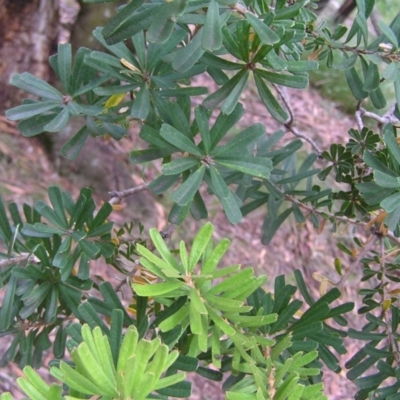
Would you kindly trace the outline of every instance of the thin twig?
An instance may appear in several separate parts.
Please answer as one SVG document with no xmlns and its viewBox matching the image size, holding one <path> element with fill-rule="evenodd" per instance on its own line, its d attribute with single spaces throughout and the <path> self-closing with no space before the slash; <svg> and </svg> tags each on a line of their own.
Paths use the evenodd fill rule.
<svg viewBox="0 0 400 400">
<path fill-rule="evenodd" d="M 175 230 L 177 225 L 173 224 L 170 224 L 167 228 L 161 231 L 160 232 L 161 235 L 163 239 L 170 239 L 172 235 Z"/>
<path fill-rule="evenodd" d="M 138 260 L 135 264 L 135 265 L 131 271 L 130 270 L 129 274 L 122 279 L 114 289 L 116 293 L 121 290 L 122 286 L 124 286 L 124 284 L 129 283 L 129 280 L 133 277 L 137 270 L 139 263 L 139 261 Z"/>
<path fill-rule="evenodd" d="M 274 187 L 278 191 L 282 194 L 287 201 L 294 203 L 301 208 L 311 213 L 314 213 L 324 217 L 325 219 L 327 215 L 327 217 L 338 221 L 368 229 L 369 225 L 369 221 L 366 222 L 351 218 L 343 216 L 339 216 L 334 214 L 327 211 L 321 211 L 312 206 L 305 204 L 296 198 L 292 196 L 287 194 L 278 186 L 270 182 Z M 396 237 L 393 232 L 387 231 L 384 236 L 385 236 L 393 241 L 400 247 L 400 238 Z"/>
<path fill-rule="evenodd" d="M 400 123 L 399 119 L 394 115 L 395 106 L 393 106 L 382 116 L 381 116 L 375 113 L 364 110 L 366 109 L 360 108 L 363 117 L 367 117 L 373 119 L 377 121 L 381 124 L 391 124 L 395 125 Z"/>
<path fill-rule="evenodd" d="M 357 108 L 355 113 L 355 117 L 358 127 L 360 131 L 363 129 L 364 125 L 362 118 L 363 114 L 363 110 L 361 107 L 362 101 L 359 101 L 357 104 Z"/>
<path fill-rule="evenodd" d="M 346 281 L 350 275 L 359 264 L 360 262 L 371 249 L 375 243 L 374 238 L 376 238 L 376 234 L 372 234 L 374 235 L 371 235 L 367 242 L 362 249 L 356 259 L 347 269 L 347 270 L 336 286 L 341 290 L 342 290 L 344 285 Z"/>
<path fill-rule="evenodd" d="M 293 117 L 293 113 L 290 106 L 289 101 L 286 94 L 283 89 L 281 89 L 278 85 L 274 84 L 273 85 L 273 86 L 281 98 L 284 104 L 286 109 L 289 114 L 289 119 L 285 122 L 285 126 L 289 128 L 292 124 L 294 119 Z"/>
<path fill-rule="evenodd" d="M 111 196 L 110 204 L 119 204 L 122 200 L 124 198 L 137 193 L 147 190 L 149 185 L 148 183 L 132 188 L 120 191 L 113 191 L 109 192 L 110 198 Z"/>
<path fill-rule="evenodd" d="M 30 254 L 25 254 L 7 259 L 0 260 L 0 267 L 6 267 L 27 262 L 35 264 L 39 263 L 40 261 L 35 255 L 28 253 Z"/>
<path fill-rule="evenodd" d="M 318 156 L 320 157 L 322 153 L 321 149 L 315 141 L 306 134 L 300 132 L 297 128 L 292 125 L 294 121 L 294 116 L 289 103 L 289 100 L 286 95 L 283 91 L 279 86 L 274 84 L 273 86 L 279 95 L 289 115 L 289 119 L 285 122 L 284 127 L 295 136 L 301 138 L 310 143 L 317 153 Z"/>
<path fill-rule="evenodd" d="M 317 153 L 318 157 L 320 157 L 322 153 L 322 150 L 314 140 L 305 134 L 300 132 L 297 128 L 293 126 L 289 126 L 285 124 L 286 129 L 291 132 L 294 136 L 301 138 L 310 143 Z"/>
</svg>

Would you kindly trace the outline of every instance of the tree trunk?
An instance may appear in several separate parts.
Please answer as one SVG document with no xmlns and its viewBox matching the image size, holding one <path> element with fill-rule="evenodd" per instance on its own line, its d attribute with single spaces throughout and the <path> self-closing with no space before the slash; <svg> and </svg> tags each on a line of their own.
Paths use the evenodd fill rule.
<svg viewBox="0 0 400 400">
<path fill-rule="evenodd" d="M 9 80 L 13 74 L 28 71 L 38 77 L 47 80 L 49 76 L 49 69 L 48 58 L 55 47 L 57 42 L 59 13 L 58 12 L 59 7 L 58 0 L 0 0 L 0 114 L 4 114 L 5 110 L 21 103 L 22 98 L 28 97 L 27 94 L 10 85 Z"/>
</svg>

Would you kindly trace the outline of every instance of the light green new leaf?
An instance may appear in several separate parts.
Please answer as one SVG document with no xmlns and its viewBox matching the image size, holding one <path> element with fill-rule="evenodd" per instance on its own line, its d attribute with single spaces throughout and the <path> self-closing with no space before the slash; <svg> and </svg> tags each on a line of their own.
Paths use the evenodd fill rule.
<svg viewBox="0 0 400 400">
<path fill-rule="evenodd" d="M 155 228 L 151 228 L 149 232 L 151 238 L 153 243 L 163 259 L 168 264 L 164 268 L 169 270 L 173 273 L 177 271 L 181 273 L 184 273 L 182 266 L 180 266 L 172 254 L 165 242 L 159 231 Z M 142 248 L 142 254 L 143 252 L 145 248 Z M 149 253 L 148 249 L 146 253 Z"/>
<path fill-rule="evenodd" d="M 249 22 L 257 34 L 262 43 L 266 45 L 271 45 L 275 43 L 279 42 L 280 39 L 278 35 L 268 26 L 262 21 L 257 18 L 257 17 L 250 13 L 246 13 L 245 17 Z"/>
<path fill-rule="evenodd" d="M 242 157 L 238 158 L 236 157 L 228 158 L 230 157 L 221 158 L 219 157 L 214 159 L 216 163 L 231 169 L 239 171 L 260 178 L 269 179 L 271 171 L 273 167 L 271 160 L 267 158 L 255 157 Z"/>
<path fill-rule="evenodd" d="M 219 8 L 218 4 L 215 0 L 211 0 L 209 4 L 206 19 L 203 30 L 202 37 L 201 45 L 203 49 L 207 51 L 212 52 L 221 48 L 222 46 L 222 35 L 221 22 L 219 14 Z"/>
<path fill-rule="evenodd" d="M 184 282 L 178 282 L 166 282 L 151 284 L 146 285 L 133 283 L 132 285 L 133 289 L 139 296 L 146 297 L 151 297 L 167 295 L 169 293 L 184 286 Z"/>
<path fill-rule="evenodd" d="M 191 140 L 185 135 L 170 125 L 166 124 L 163 124 L 160 131 L 160 135 L 167 141 L 173 145 L 180 150 L 201 157 L 203 156 L 202 152 L 198 148 L 192 140 Z"/>
<path fill-rule="evenodd" d="M 201 272 L 204 274 L 212 273 L 215 269 L 219 262 L 222 258 L 226 252 L 229 247 L 230 243 L 231 242 L 227 239 L 222 239 L 212 251 L 211 253 L 206 260 L 203 260 L 203 264 Z"/>
<path fill-rule="evenodd" d="M 178 205 L 183 206 L 187 205 L 193 198 L 195 194 L 201 185 L 206 168 L 203 164 L 197 171 L 191 174 L 175 192 L 171 196 L 173 201 L 177 203 Z"/>
<path fill-rule="evenodd" d="M 214 226 L 210 223 L 206 223 L 200 230 L 193 241 L 192 248 L 190 254 L 188 266 L 189 273 L 190 271 L 191 273 L 203 254 L 206 247 L 210 241 L 214 230 Z"/>
</svg>

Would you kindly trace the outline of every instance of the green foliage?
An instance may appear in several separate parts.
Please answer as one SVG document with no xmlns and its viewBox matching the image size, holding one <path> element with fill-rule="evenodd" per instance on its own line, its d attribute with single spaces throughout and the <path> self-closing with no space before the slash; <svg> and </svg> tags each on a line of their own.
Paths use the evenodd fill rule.
<svg viewBox="0 0 400 400">
<path fill-rule="evenodd" d="M 380 35 L 373 38 L 367 23 L 375 7 L 374 0 L 357 0 L 358 11 L 349 29 L 343 25 L 331 29 L 317 23 L 310 1 L 171 0 L 166 2 L 131 0 L 103 27 L 92 32 L 105 51 L 80 48 L 73 57 L 70 44 L 61 44 L 49 61 L 61 84 L 59 90 L 26 72 L 14 75 L 10 83 L 36 97 L 6 112 L 26 137 L 62 130 L 73 117 L 85 122 L 60 152 L 71 160 L 77 157 L 89 136 L 121 140 L 134 124 L 145 146 L 129 150 L 130 162 L 145 165 L 158 160 L 162 163 L 161 174 L 147 186 L 156 194 L 169 193 L 174 203 L 167 218 L 171 224 L 181 224 L 189 214 L 196 220 L 209 218 L 204 196 L 215 195 L 232 225 L 240 222 L 243 216 L 261 207 L 266 210 L 261 240 L 267 245 L 292 213 L 299 229 L 309 220 L 320 232 L 328 221 L 335 231 L 351 224 L 353 243 L 338 243 L 339 250 L 355 259 L 350 266 L 336 258 L 334 267 L 341 277 L 328 292 L 328 278 L 321 277 L 320 299 L 312 298 L 300 272 L 295 272 L 296 286 L 287 284 L 283 275 L 276 279 L 273 294 L 264 289 L 265 276 L 255 277 L 253 269 L 219 265 L 230 243 L 227 238 L 214 245 L 212 224 L 205 223 L 191 244 L 181 241 L 178 249 L 170 249 L 159 231 L 150 228 L 151 245 L 140 224 L 134 241 L 132 224 L 114 228 L 108 220 L 113 208 L 109 202 L 97 208 L 89 189 L 82 189 L 76 200 L 56 187 L 49 188 L 49 204 L 39 201 L 34 207 L 0 203 L 0 282 L 5 288 L 0 314 L 0 336 L 14 335 L 1 363 L 15 361 L 26 373 L 17 383 L 31 399 L 71 399 L 98 396 L 105 399 L 130 399 L 190 397 L 192 387 L 183 374 L 192 371 L 210 380 L 221 381 L 227 399 L 324 399 L 321 367 L 340 372 L 339 357 L 347 352 L 342 340 L 347 336 L 364 344 L 346 364 L 347 376 L 359 388 L 356 398 L 396 399 L 400 391 L 398 335 L 399 314 L 398 289 L 390 285 L 399 283 L 400 157 L 396 124 L 400 116 L 400 79 L 399 66 L 400 14 L 389 24 L 379 21 Z M 349 138 L 321 150 L 311 138 L 297 129 L 285 88 L 305 89 L 308 85 L 308 74 L 322 64 L 343 73 L 356 104 L 358 128 L 349 130 Z M 231 133 L 245 113 L 240 97 L 253 81 L 259 101 L 282 128 L 270 134 L 261 122 Z M 352 311 L 354 303 L 337 304 L 347 277 L 361 264 L 363 268 L 360 310 L 368 322 L 360 331 L 348 328 L 344 314 Z M 119 290 L 108 282 L 96 283 L 90 264 L 101 259 L 132 283 L 132 302 L 127 306 Z M 52 347 L 55 359 L 50 372 L 62 383 L 47 385 L 32 368 L 41 366 L 44 353 Z M 388 107 L 382 84 L 391 84 L 397 100 L 391 112 L 381 115 L 366 112 L 361 105 L 368 99 L 377 110 Z M 216 89 L 193 85 L 193 78 L 203 73 L 214 81 Z M 365 127 L 363 120 L 370 116 L 381 124 L 377 129 Z M 280 143 L 288 131 L 297 138 Z M 304 156 L 303 139 L 312 146 Z M 200 105 L 193 107 L 196 96 L 204 96 Z M 306 304 L 294 295 L 298 289 Z M 63 362 L 66 349 L 71 355 Z"/>
</svg>

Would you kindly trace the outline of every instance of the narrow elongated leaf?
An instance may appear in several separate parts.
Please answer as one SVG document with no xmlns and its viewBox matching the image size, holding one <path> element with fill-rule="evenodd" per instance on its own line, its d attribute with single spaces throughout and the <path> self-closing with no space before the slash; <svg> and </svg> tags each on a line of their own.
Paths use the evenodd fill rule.
<svg viewBox="0 0 400 400">
<path fill-rule="evenodd" d="M 222 35 L 221 22 L 219 14 L 219 5 L 215 0 L 211 0 L 209 4 L 206 19 L 203 30 L 202 35 L 201 45 L 203 49 L 207 51 L 212 52 L 221 48 L 222 46 Z"/>
<path fill-rule="evenodd" d="M 382 33 L 393 45 L 396 49 L 399 47 L 398 39 L 392 29 L 387 25 L 385 23 L 382 19 L 379 19 L 378 24 L 378 26 Z"/>
<path fill-rule="evenodd" d="M 292 207 L 283 212 L 276 218 L 272 217 L 269 213 L 265 220 L 263 224 L 262 231 L 262 243 L 266 245 L 270 243 L 273 237 L 278 229 L 281 225 L 288 217 L 292 211 Z"/>
<path fill-rule="evenodd" d="M 266 45 L 270 45 L 279 42 L 280 39 L 278 35 L 268 26 L 262 21 L 257 18 L 257 17 L 250 13 L 246 13 L 245 17 L 249 22 L 258 36 L 261 42 Z"/>
<path fill-rule="evenodd" d="M 140 284 L 133 284 L 132 286 L 134 291 L 140 296 L 146 297 L 150 297 L 166 295 L 171 292 L 183 286 L 183 282 L 161 282 L 163 283 L 150 284 L 146 285 Z"/>
<path fill-rule="evenodd" d="M 174 29 L 176 23 L 170 16 L 166 15 L 166 8 L 170 4 L 166 3 L 163 8 L 162 6 L 157 14 L 153 17 L 153 21 L 150 26 L 146 37 L 149 42 L 154 43 L 163 43 L 167 42 L 171 35 Z"/>
<path fill-rule="evenodd" d="M 233 224 L 239 223 L 242 218 L 242 214 L 239 206 L 234 196 L 215 167 L 212 165 L 210 166 L 211 182 L 211 188 L 220 200 L 223 207 L 226 215 L 229 221 Z"/>
<path fill-rule="evenodd" d="M 302 89 L 307 87 L 309 82 L 307 77 L 301 75 L 297 75 L 279 74 L 267 71 L 256 69 L 255 73 L 265 79 L 273 83 L 283 86 L 294 88 Z"/>
<path fill-rule="evenodd" d="M 289 116 L 276 99 L 272 94 L 262 78 L 255 74 L 254 76 L 259 95 L 261 99 L 273 118 L 279 122 L 284 123 L 288 120 Z"/>
<path fill-rule="evenodd" d="M 21 74 L 15 74 L 11 77 L 10 84 L 11 84 L 27 92 L 42 98 L 50 100 L 58 101 L 62 101 L 63 96 L 61 92 L 54 88 L 46 82 L 40 79 L 29 73 L 25 72 Z"/>
<path fill-rule="evenodd" d="M 251 157 L 232 158 L 226 157 L 219 157 L 215 159 L 216 163 L 231 169 L 239 171 L 260 178 L 269 179 L 270 173 L 273 167 L 272 162 L 269 158 Z"/>
<path fill-rule="evenodd" d="M 242 77 L 235 87 L 232 90 L 227 97 L 222 105 L 221 110 L 224 114 L 230 114 L 235 108 L 246 85 L 249 76 L 249 72 L 247 70 L 246 72 Z"/>
<path fill-rule="evenodd" d="M 201 185 L 206 168 L 203 164 L 198 170 L 190 175 L 183 183 L 172 195 L 172 200 L 181 206 L 185 206 L 191 201 Z"/>
<path fill-rule="evenodd" d="M 134 102 L 131 109 L 131 114 L 130 114 L 132 118 L 136 118 L 141 120 L 145 120 L 146 119 L 150 109 L 150 94 L 147 85 L 143 85 L 138 93 Z"/>
<path fill-rule="evenodd" d="M 200 230 L 197 234 L 193 242 L 188 264 L 188 268 L 189 272 L 192 272 L 194 268 L 197 264 L 212 236 L 214 229 L 212 223 L 206 223 Z"/>
<path fill-rule="evenodd" d="M 14 121 L 29 118 L 46 112 L 60 106 L 60 102 L 50 101 L 42 102 L 21 105 L 6 111 L 6 116 L 9 120 Z"/>
<path fill-rule="evenodd" d="M 110 20 L 105 27 L 102 32 L 105 39 L 109 38 L 111 35 L 116 33 L 123 25 L 126 21 L 130 19 L 135 11 L 144 3 L 144 0 L 133 0 L 120 10 L 117 15 Z"/>
<path fill-rule="evenodd" d="M 89 133 L 86 127 L 87 126 L 83 126 L 71 139 L 69 139 L 67 143 L 64 144 L 61 150 L 61 154 L 65 157 L 71 160 L 74 160 L 79 154 L 85 142 L 89 135 Z"/>
<path fill-rule="evenodd" d="M 353 95 L 357 100 L 361 100 L 367 97 L 368 96 L 368 92 L 367 92 L 362 89 L 363 87 L 363 83 L 360 78 L 355 68 L 353 67 L 351 68 L 346 70 L 345 73 L 346 79 L 351 91 Z"/>
<path fill-rule="evenodd" d="M 385 125 L 383 130 L 384 132 L 384 139 L 389 151 L 396 161 L 399 166 L 400 164 L 400 149 L 391 125 Z"/>
<path fill-rule="evenodd" d="M 181 151 L 185 151 L 191 154 L 201 157 L 202 155 L 201 151 L 198 148 L 188 137 L 170 125 L 166 124 L 163 124 L 160 131 L 160 134 L 165 140 L 173 145 Z"/>
<path fill-rule="evenodd" d="M 70 86 L 71 68 L 72 62 L 71 45 L 70 43 L 58 44 L 57 63 L 57 68 L 60 80 L 66 93 L 70 93 Z"/>
<path fill-rule="evenodd" d="M 208 109 L 212 109 L 219 105 L 223 101 L 227 98 L 242 79 L 244 75 L 248 74 L 248 71 L 243 69 L 240 71 L 224 85 L 219 89 L 206 98 L 203 102 L 204 107 Z M 225 113 L 228 114 L 230 113 Z"/>
<path fill-rule="evenodd" d="M 197 165 L 199 165 L 199 160 L 191 157 L 182 157 L 180 158 L 172 161 L 172 162 L 165 164 L 163 164 L 162 169 L 163 173 L 166 175 L 175 175 L 187 170 Z"/>
<path fill-rule="evenodd" d="M 68 108 L 64 108 L 58 115 L 47 124 L 44 126 L 44 130 L 50 132 L 57 132 L 63 129 L 67 125 L 70 116 Z"/>
<path fill-rule="evenodd" d="M 211 140 L 208 123 L 208 119 L 205 108 L 203 106 L 199 106 L 195 108 L 195 113 L 197 125 L 201 135 L 203 144 L 206 154 L 210 153 L 211 145 Z"/>
<path fill-rule="evenodd" d="M 244 150 L 249 146 L 257 141 L 261 137 L 265 136 L 265 126 L 262 124 L 254 124 L 240 133 L 223 146 L 217 148 L 210 154 L 214 157 L 229 157 L 237 154 L 240 155 L 244 155 Z"/>
<path fill-rule="evenodd" d="M 148 187 L 154 194 L 158 195 L 163 193 L 167 190 L 179 179 L 180 175 L 180 172 L 179 174 L 173 175 L 163 175 L 159 177 L 152 181 Z"/>
<path fill-rule="evenodd" d="M 195 37 L 184 47 L 180 49 L 174 53 L 174 58 L 172 63 L 172 67 L 179 72 L 185 72 L 191 69 L 193 66 L 201 57 L 204 53 L 204 50 L 201 46 L 201 41 L 203 33 L 203 27 L 197 33 Z"/>
<path fill-rule="evenodd" d="M 214 125 L 210 130 L 211 140 L 211 150 L 216 146 L 229 130 L 231 128 L 238 122 L 243 115 L 244 111 L 242 104 L 238 103 L 232 113 L 228 115 L 221 113 L 217 118 Z"/>
</svg>

